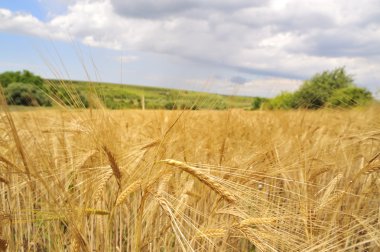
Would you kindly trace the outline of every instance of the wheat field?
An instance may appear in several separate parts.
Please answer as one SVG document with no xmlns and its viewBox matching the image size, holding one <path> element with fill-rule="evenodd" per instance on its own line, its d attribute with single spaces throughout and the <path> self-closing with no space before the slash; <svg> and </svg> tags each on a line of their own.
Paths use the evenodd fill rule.
<svg viewBox="0 0 380 252">
<path fill-rule="evenodd" d="M 2 105 L 0 125 L 0 251 L 380 251 L 380 106 L 374 106 L 352 110 L 284 111 L 249 111 L 237 110 L 215 111 L 152 111 L 130 110 L 112 111 L 100 108 L 84 110 L 63 108 L 59 109 L 12 112 Z"/>
</svg>

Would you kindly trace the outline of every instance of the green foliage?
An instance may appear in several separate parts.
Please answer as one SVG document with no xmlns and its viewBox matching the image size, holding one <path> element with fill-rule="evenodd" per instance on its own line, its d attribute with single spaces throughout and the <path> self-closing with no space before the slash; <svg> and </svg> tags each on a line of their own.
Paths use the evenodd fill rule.
<svg viewBox="0 0 380 252">
<path fill-rule="evenodd" d="M 258 97 L 254 97 L 252 101 L 252 110 L 254 110 L 261 109 L 265 103 L 266 103 L 270 100 L 268 98 Z"/>
<path fill-rule="evenodd" d="M 6 87 L 10 84 L 10 83 L 15 82 L 17 81 L 13 72 L 5 72 L 1 74 L 0 75 L 0 82 L 1 86 Z"/>
<path fill-rule="evenodd" d="M 31 106 L 51 106 L 51 102 L 41 89 L 36 86 L 31 84 L 21 83 L 11 83 L 5 88 L 5 92 L 6 99 L 8 104 L 18 105 Z"/>
<path fill-rule="evenodd" d="M 88 108 L 89 104 L 87 97 L 84 95 L 82 91 L 76 90 L 69 90 L 65 87 L 54 85 L 55 86 L 50 86 L 46 88 L 48 94 L 52 97 L 54 101 L 60 104 L 65 106 L 82 108 L 84 107 Z"/>
<path fill-rule="evenodd" d="M 314 75 L 310 80 L 306 80 L 300 88 L 295 93 L 283 92 L 277 96 L 264 102 L 259 98 L 255 98 L 252 104 L 253 108 L 263 107 L 267 109 L 290 109 L 295 108 L 318 109 L 326 106 L 331 107 L 349 107 L 366 104 L 373 99 L 371 94 L 367 89 L 356 87 L 351 76 L 347 74 L 344 68 L 338 68 L 332 71 L 326 71 Z"/>
<path fill-rule="evenodd" d="M 165 104 L 164 108 L 168 110 L 175 110 L 179 109 L 184 110 L 198 110 L 198 107 L 195 105 L 189 103 L 183 102 L 179 103 L 171 101 Z"/>
<path fill-rule="evenodd" d="M 294 97 L 294 106 L 299 108 L 316 109 L 323 107 L 336 90 L 354 85 L 352 77 L 347 74 L 344 68 L 338 68 L 332 71 L 324 71 L 323 73 L 319 73 L 315 75 L 309 80 L 305 81 L 303 85 L 295 92 Z"/>
<path fill-rule="evenodd" d="M 170 110 L 176 110 L 177 108 L 177 104 L 174 102 L 167 102 L 164 107 L 165 109 Z"/>
<path fill-rule="evenodd" d="M 35 106 L 51 106 L 51 103 L 48 97 L 44 94 L 43 89 L 44 89 L 43 85 L 44 81 L 41 77 L 34 74 L 27 70 L 23 70 L 22 72 L 18 71 L 15 72 L 9 71 L 0 74 L 0 83 L 5 89 L 4 91 L 6 96 L 7 102 L 14 105 Z"/>
<path fill-rule="evenodd" d="M 332 107 L 350 107 L 360 105 L 364 105 L 371 101 L 372 100 L 372 96 L 370 92 L 366 89 L 353 86 L 349 86 L 349 87 L 338 89 L 334 92 L 327 102 L 327 106 Z"/>
<path fill-rule="evenodd" d="M 42 88 L 43 84 L 43 79 L 39 76 L 35 75 L 29 71 L 27 70 L 23 70 L 22 72 L 18 71 L 14 72 L 8 71 L 1 74 L 0 75 L 0 82 L 3 87 L 7 87 L 9 84 L 14 83 L 26 83 L 34 85 L 40 87 L 38 88 Z"/>
<path fill-rule="evenodd" d="M 227 109 L 227 105 L 224 100 L 217 100 L 214 105 L 213 108 L 217 110 L 223 110 Z"/>
<path fill-rule="evenodd" d="M 281 94 L 270 100 L 269 100 L 268 104 L 268 108 L 271 109 L 290 109 L 294 107 L 294 94 L 293 94 L 289 92 L 281 92 Z"/>
</svg>

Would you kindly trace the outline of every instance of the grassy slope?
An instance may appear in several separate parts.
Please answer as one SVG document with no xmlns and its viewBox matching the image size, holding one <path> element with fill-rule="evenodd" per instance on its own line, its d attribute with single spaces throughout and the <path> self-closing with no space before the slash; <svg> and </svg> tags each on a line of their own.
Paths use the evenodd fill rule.
<svg viewBox="0 0 380 252">
<path fill-rule="evenodd" d="M 200 92 L 153 87 L 104 83 L 94 83 L 95 90 L 99 97 L 101 97 L 107 107 L 115 109 L 130 108 L 141 108 L 141 99 L 144 95 L 145 101 L 145 106 L 149 109 L 171 107 L 174 105 L 181 108 L 190 108 L 195 104 L 197 108 L 204 109 L 242 108 L 247 109 L 251 107 L 252 98 L 248 97 L 234 96 L 230 96 Z M 70 86 L 84 94 L 86 94 L 90 86 L 88 82 L 76 81 L 64 81 L 64 85 Z M 59 80 L 49 80 L 54 85 L 61 85 Z"/>
</svg>

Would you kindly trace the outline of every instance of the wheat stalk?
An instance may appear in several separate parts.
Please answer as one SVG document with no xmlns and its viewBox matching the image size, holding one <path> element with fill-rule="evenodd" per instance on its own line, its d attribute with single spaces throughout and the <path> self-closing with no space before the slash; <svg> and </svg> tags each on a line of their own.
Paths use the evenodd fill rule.
<svg viewBox="0 0 380 252">
<path fill-rule="evenodd" d="M 195 236 L 197 238 L 205 238 L 203 237 L 212 238 L 218 238 L 223 237 L 227 234 L 227 230 L 225 229 L 220 228 L 218 229 L 203 229 L 199 230 Z"/>
<path fill-rule="evenodd" d="M 252 233 L 251 229 L 250 229 L 246 227 L 239 227 L 238 226 L 237 231 L 240 231 L 246 239 L 247 239 L 256 247 L 254 248 L 259 250 L 257 251 L 271 251 L 271 250 L 267 248 L 268 247 L 264 245 L 262 241 L 261 241 Z"/>
<path fill-rule="evenodd" d="M 190 245 L 189 241 L 186 239 L 184 235 L 179 226 L 175 216 L 172 210 L 173 208 L 169 202 L 161 195 L 156 193 L 154 196 L 161 208 L 168 217 L 170 218 L 171 222 L 172 228 L 181 247 L 183 251 L 194 251 Z"/>
<path fill-rule="evenodd" d="M 380 230 L 375 228 L 374 226 L 369 224 L 366 220 L 364 220 L 361 218 L 355 215 L 352 215 L 357 222 L 367 231 L 367 233 L 373 240 L 376 244 L 379 249 L 380 247 Z"/>
</svg>

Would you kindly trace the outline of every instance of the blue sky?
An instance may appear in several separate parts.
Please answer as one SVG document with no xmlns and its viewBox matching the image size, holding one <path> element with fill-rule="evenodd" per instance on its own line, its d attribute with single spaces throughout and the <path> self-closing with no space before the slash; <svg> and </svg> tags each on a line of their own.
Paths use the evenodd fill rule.
<svg viewBox="0 0 380 252">
<path fill-rule="evenodd" d="M 2 8 L 8 9 L 15 12 L 21 12 L 30 13 L 34 16 L 42 20 L 46 18 L 46 12 L 47 10 L 42 6 L 38 0 L 26 0 L 28 1 L 22 0 L 12 0 L 8 1 L 2 0 L 0 2 L 1 9 Z"/>
<path fill-rule="evenodd" d="M 138 0 L 0 0 L 0 71 L 28 69 L 47 78 L 65 78 L 170 87 L 233 94 L 271 97 L 283 91 L 294 91 L 306 79 L 318 72 L 345 66 L 348 73 L 352 74 L 357 84 L 366 87 L 376 94 L 380 88 L 380 5 L 377 0 L 353 1 L 301 0 L 182 0 Z"/>
</svg>

